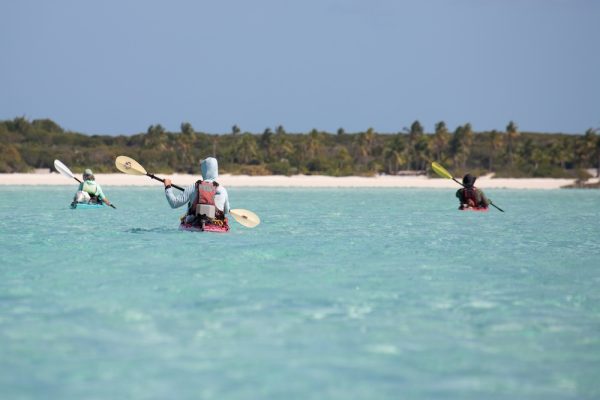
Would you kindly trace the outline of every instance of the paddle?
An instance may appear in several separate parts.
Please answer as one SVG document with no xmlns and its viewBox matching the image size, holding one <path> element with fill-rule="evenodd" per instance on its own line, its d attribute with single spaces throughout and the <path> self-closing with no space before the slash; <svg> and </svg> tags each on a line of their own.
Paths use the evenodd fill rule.
<svg viewBox="0 0 600 400">
<path fill-rule="evenodd" d="M 83 182 L 76 177 L 75 177 L 68 167 L 58 160 L 54 160 L 54 166 L 57 171 L 62 175 L 68 178 L 71 178 L 76 180 L 77 182 L 81 183 Z"/>
<path fill-rule="evenodd" d="M 237 222 L 244 226 L 249 228 L 253 228 L 259 224 L 260 224 L 260 218 L 254 213 L 248 210 L 242 209 L 230 209 L 230 213 L 234 218 Z"/>
<path fill-rule="evenodd" d="M 462 186 L 465 187 L 465 185 L 452 176 L 445 168 L 436 162 L 432 162 L 431 166 L 434 171 L 435 172 L 440 176 L 447 179 L 450 179 Z M 504 212 L 505 211 L 495 205 L 492 201 L 488 199 L 490 201 L 490 205 L 491 205 L 497 209 L 502 212 Z"/>
<path fill-rule="evenodd" d="M 164 183 L 164 179 L 161 178 L 147 172 L 144 167 L 132 158 L 125 156 L 118 156 L 115 161 L 115 165 L 118 170 L 124 173 L 132 175 L 144 175 L 148 176 L 152 179 L 154 179 Z M 260 224 L 260 218 L 254 213 L 248 210 L 242 209 L 231 209 L 230 213 L 238 223 L 246 227 L 252 228 Z M 181 191 L 185 191 L 182 187 L 172 184 L 171 186 Z"/>
<path fill-rule="evenodd" d="M 138 162 L 131 158 L 126 156 L 118 156 L 115 161 L 115 165 L 118 170 L 124 173 L 132 175 L 145 175 L 151 178 L 159 181 L 164 183 L 164 179 L 158 177 L 153 174 L 147 172 Z M 182 187 L 172 184 L 172 187 L 184 191 Z"/>
<path fill-rule="evenodd" d="M 78 183 L 82 183 L 83 182 L 76 177 L 74 175 L 69 168 L 60 161 L 59 160 L 55 160 L 54 162 L 54 166 L 57 171 L 62 175 L 68 178 L 70 178 L 75 179 Z M 117 208 L 112 204 L 109 206 L 115 209 Z"/>
</svg>

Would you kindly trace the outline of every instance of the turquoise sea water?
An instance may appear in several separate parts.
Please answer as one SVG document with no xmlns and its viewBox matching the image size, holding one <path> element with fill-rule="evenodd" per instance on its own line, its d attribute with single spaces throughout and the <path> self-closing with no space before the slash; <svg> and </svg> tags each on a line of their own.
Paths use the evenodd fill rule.
<svg viewBox="0 0 600 400">
<path fill-rule="evenodd" d="M 144 188 L 104 188 L 118 210 L 72 210 L 67 207 L 75 187 L 0 188 L 0 399 L 600 399 L 600 191 L 485 191 L 506 213 L 491 209 L 488 213 L 458 212 L 453 191 L 405 189 L 229 189 L 232 207 L 251 209 L 261 216 L 263 224 L 251 230 L 234 223 L 229 234 L 204 234 L 177 231 L 177 219 L 182 211 L 169 209 L 160 186 Z"/>
</svg>

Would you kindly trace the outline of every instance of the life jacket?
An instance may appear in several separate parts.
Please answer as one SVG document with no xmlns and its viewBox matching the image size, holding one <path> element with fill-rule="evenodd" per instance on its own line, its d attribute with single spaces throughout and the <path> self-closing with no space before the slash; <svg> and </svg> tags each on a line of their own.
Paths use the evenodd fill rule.
<svg viewBox="0 0 600 400">
<path fill-rule="evenodd" d="M 82 191 L 83 191 L 89 194 L 92 198 L 97 196 L 96 195 L 97 191 L 97 186 L 95 182 L 87 180 L 83 182 Z"/>
<path fill-rule="evenodd" d="M 218 209 L 215 204 L 215 197 L 219 185 L 216 181 L 210 182 L 199 180 L 195 183 L 196 195 L 188 210 L 187 216 L 196 216 L 191 225 L 195 226 L 211 228 L 212 227 L 222 227 L 228 230 L 228 221 L 223 211 Z M 198 205 L 207 205 L 215 207 L 215 212 L 214 219 L 205 215 L 198 215 L 197 211 Z"/>
<path fill-rule="evenodd" d="M 486 208 L 480 204 L 480 196 L 478 196 L 478 192 L 476 188 L 472 187 L 468 188 L 466 187 L 462 189 L 462 197 L 461 201 L 463 204 L 467 204 L 471 207 L 480 208 Z"/>
</svg>

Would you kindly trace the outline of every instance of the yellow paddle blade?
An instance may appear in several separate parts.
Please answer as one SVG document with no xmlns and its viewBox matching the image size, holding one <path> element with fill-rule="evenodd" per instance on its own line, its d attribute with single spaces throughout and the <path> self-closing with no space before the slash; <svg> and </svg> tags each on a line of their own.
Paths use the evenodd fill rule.
<svg viewBox="0 0 600 400">
<path fill-rule="evenodd" d="M 242 225 L 247 227 L 252 228 L 260 224 L 260 218 L 254 213 L 248 210 L 242 209 L 231 209 L 230 213 L 238 223 Z"/>
<path fill-rule="evenodd" d="M 431 166 L 434 171 L 435 172 L 440 176 L 444 178 L 451 179 L 453 179 L 452 175 L 442 166 L 436 162 L 432 162 Z"/>
<path fill-rule="evenodd" d="M 118 170 L 124 173 L 134 175 L 146 175 L 147 173 L 143 166 L 141 166 L 138 162 L 131 158 L 126 156 L 118 156 L 115 161 L 115 165 Z"/>
</svg>

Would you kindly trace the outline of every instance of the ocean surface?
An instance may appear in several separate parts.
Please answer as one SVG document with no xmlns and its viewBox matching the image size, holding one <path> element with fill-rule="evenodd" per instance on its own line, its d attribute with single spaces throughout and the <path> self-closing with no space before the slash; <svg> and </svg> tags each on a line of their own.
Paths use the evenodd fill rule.
<svg viewBox="0 0 600 400">
<path fill-rule="evenodd" d="M 76 185 L 55 187 L 0 187 L 0 399 L 522 399 L 600 399 L 600 191 L 566 190 L 544 191 L 486 190 L 486 194 L 507 212 L 458 212 L 454 191 L 430 189 L 268 189 L 228 188 L 232 207 L 256 211 L 263 223 L 252 230 L 233 222 L 230 234 L 184 233 L 176 228 L 183 209 L 170 210 L 161 187 L 103 188 L 118 209 L 72 210 L 68 207 Z"/>
</svg>

